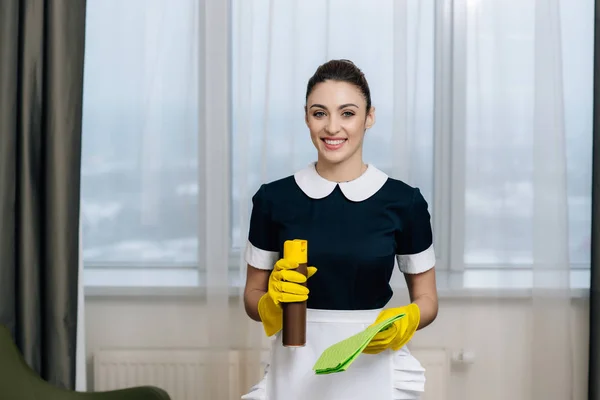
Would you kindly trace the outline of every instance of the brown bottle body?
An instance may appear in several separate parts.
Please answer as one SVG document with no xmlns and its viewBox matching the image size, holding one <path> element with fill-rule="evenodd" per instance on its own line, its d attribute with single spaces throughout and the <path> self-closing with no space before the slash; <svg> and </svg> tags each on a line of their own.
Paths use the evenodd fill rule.
<svg viewBox="0 0 600 400">
<path fill-rule="evenodd" d="M 286 303 L 282 303 L 283 315 L 282 340 L 283 347 L 303 347 L 306 343 L 306 327 L 307 301 L 302 302 Z M 297 271 L 307 277 L 307 263 L 301 263 L 296 270 Z M 304 282 L 303 286 L 307 286 Z"/>
</svg>

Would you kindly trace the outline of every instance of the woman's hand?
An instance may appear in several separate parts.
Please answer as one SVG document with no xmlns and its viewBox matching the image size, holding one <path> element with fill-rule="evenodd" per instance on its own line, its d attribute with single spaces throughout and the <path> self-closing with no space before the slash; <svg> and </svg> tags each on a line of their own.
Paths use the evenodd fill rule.
<svg viewBox="0 0 600 400">
<path fill-rule="evenodd" d="M 260 270 L 249 266 L 245 297 L 246 311 L 251 318 L 262 322 L 266 335 L 271 336 L 281 330 L 283 314 L 281 303 L 300 302 L 308 300 L 309 289 L 303 285 L 317 270 L 313 267 L 307 267 L 307 277 L 295 270 L 299 264 L 281 258 L 275 265 L 273 271 L 268 272 L 268 277 Z M 262 284 L 263 288 L 255 287 Z M 263 286 L 267 286 L 266 293 Z"/>
<path fill-rule="evenodd" d="M 268 290 L 259 300 L 258 305 L 258 312 L 267 336 L 271 336 L 278 332 L 282 329 L 283 321 L 283 311 L 280 303 L 300 302 L 308 300 L 309 289 L 302 284 L 316 272 L 316 268 L 308 266 L 307 277 L 294 270 L 298 267 L 298 263 L 292 262 L 281 258 L 275 265 L 269 279 Z"/>
<path fill-rule="evenodd" d="M 316 268 L 312 267 L 307 267 L 307 276 L 295 271 L 298 267 L 298 263 L 283 259 L 279 259 L 275 265 L 269 279 L 268 289 L 267 293 L 275 305 L 280 305 L 280 303 L 297 302 L 307 301 L 309 292 L 308 288 L 302 285 L 316 272 Z"/>
<path fill-rule="evenodd" d="M 420 316 L 420 312 L 419 308 L 416 304 L 412 303 L 403 307 L 386 309 L 380 312 L 376 320 L 372 325 L 378 324 L 398 314 L 405 314 L 404 317 L 397 320 L 388 328 L 378 333 L 371 341 L 363 351 L 365 354 L 377 354 L 389 348 L 396 351 L 405 345 L 413 336 L 419 326 Z"/>
<path fill-rule="evenodd" d="M 395 315 L 403 313 L 407 315 L 396 321 L 387 329 L 377 334 L 362 352 L 369 354 L 376 354 L 384 350 L 389 348 L 395 351 L 399 349 L 411 340 L 417 330 L 424 328 L 433 322 L 437 316 L 438 310 L 438 300 L 435 276 L 435 269 L 433 268 L 419 274 L 405 274 L 406 280 L 411 301 L 412 303 L 403 307 L 386 309 L 381 312 L 374 324 L 381 322 Z"/>
</svg>

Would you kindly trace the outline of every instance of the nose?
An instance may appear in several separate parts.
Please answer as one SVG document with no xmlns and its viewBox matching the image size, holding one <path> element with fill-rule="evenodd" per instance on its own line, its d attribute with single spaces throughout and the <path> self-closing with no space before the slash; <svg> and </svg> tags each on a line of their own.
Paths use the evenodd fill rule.
<svg viewBox="0 0 600 400">
<path fill-rule="evenodd" d="M 328 134 L 333 135 L 337 134 L 340 130 L 341 129 L 341 125 L 336 117 L 332 116 L 333 117 L 330 117 L 326 126 L 325 129 Z"/>
</svg>

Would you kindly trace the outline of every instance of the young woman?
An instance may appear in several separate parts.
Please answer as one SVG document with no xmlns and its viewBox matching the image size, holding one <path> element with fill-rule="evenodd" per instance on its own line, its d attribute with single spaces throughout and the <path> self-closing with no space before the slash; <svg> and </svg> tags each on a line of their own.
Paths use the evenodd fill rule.
<svg viewBox="0 0 600 400">
<path fill-rule="evenodd" d="M 308 82 L 306 95 L 305 118 L 317 155 L 317 161 L 292 176 L 262 185 L 254 196 L 248 239 L 245 256 L 248 266 L 244 301 L 249 318 L 262 322 L 267 336 L 274 336 L 270 364 L 263 379 L 242 399 L 273 400 L 364 400 L 418 399 L 424 389 L 424 369 L 405 346 L 417 330 L 424 328 L 436 318 L 438 306 L 434 267 L 435 259 L 428 206 L 418 189 L 391 178 L 374 166 L 365 164 L 362 157 L 363 142 L 366 132 L 375 123 L 375 109 L 371 104 L 370 91 L 363 73 L 349 60 L 332 60 L 320 66 Z M 316 376 L 312 367 L 325 348 L 399 312 L 407 314 L 391 327 L 377 335 L 346 372 Z M 301 348 L 288 348 L 281 345 L 282 303 L 307 300 L 307 344 Z M 309 268 L 308 279 L 292 269 L 298 267 L 282 259 L 283 243 L 291 239 L 307 239 Z M 394 308 L 387 305 L 393 294 L 388 282 L 396 264 L 405 275 L 411 302 L 407 305 Z"/>
</svg>

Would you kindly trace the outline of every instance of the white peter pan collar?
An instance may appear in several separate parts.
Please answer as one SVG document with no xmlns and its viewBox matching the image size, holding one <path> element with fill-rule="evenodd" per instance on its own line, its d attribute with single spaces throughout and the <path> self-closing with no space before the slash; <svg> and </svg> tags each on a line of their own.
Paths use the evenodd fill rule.
<svg viewBox="0 0 600 400">
<path fill-rule="evenodd" d="M 294 176 L 296 183 L 305 194 L 314 199 L 319 199 L 329 196 L 338 184 L 345 197 L 352 201 L 358 202 L 366 200 L 375 194 L 386 182 L 389 176 L 372 165 L 367 165 L 366 171 L 359 177 L 351 181 L 337 183 L 332 181 L 327 180 L 318 174 L 316 170 L 316 163 L 311 163 L 309 166 L 295 173 Z"/>
</svg>

